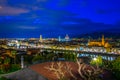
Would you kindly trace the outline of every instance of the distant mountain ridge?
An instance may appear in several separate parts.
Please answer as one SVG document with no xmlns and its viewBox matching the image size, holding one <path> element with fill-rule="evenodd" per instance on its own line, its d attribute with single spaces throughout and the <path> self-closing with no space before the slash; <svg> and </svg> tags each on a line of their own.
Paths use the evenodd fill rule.
<svg viewBox="0 0 120 80">
<path fill-rule="evenodd" d="M 113 39 L 117 39 L 120 38 L 120 32 L 114 32 L 114 31 L 98 31 L 98 32 L 91 32 L 91 33 L 86 33 L 86 34 L 77 35 L 76 37 L 78 37 L 78 38 L 93 38 L 93 39 L 98 39 L 98 38 L 101 38 L 103 34 L 105 37 L 107 37 L 107 38 L 113 38 Z M 75 37 L 75 36 L 74 36 Z"/>
<path fill-rule="evenodd" d="M 120 33 L 120 27 L 116 27 L 118 28 L 112 28 L 104 30 L 102 31 L 107 32 L 116 33 Z"/>
</svg>

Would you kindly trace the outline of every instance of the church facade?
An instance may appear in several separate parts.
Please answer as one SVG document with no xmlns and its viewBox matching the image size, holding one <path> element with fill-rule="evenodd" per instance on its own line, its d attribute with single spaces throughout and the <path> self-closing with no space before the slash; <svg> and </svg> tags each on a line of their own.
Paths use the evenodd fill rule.
<svg viewBox="0 0 120 80">
<path fill-rule="evenodd" d="M 90 41 L 88 42 L 88 46 L 93 46 L 106 47 L 111 47 L 111 45 L 107 42 L 105 42 L 105 39 L 103 34 L 102 37 L 101 41 Z"/>
</svg>

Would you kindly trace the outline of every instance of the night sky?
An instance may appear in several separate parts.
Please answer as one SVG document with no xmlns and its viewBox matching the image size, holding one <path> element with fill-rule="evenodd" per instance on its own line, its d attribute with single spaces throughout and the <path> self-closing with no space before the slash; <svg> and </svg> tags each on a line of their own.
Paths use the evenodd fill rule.
<svg viewBox="0 0 120 80">
<path fill-rule="evenodd" d="M 35 37 L 39 37 L 40 33 L 41 34 L 45 37 L 55 37 L 59 36 L 59 35 L 64 37 L 67 33 L 70 36 L 93 32 L 97 31 L 108 30 L 116 30 L 116 31 L 113 32 L 118 32 L 117 30 L 120 29 L 120 0 L 0 0 L 0 36 L 1 38 L 6 37 L 6 38 L 13 37 L 20 38 Z"/>
</svg>

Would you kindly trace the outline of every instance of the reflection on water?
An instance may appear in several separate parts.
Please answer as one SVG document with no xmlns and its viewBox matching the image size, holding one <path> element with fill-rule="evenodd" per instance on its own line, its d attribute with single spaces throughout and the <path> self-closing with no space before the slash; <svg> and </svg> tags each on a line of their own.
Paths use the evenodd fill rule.
<svg viewBox="0 0 120 80">
<path fill-rule="evenodd" d="M 79 57 L 88 57 L 93 58 L 98 57 L 98 55 L 90 54 L 79 54 Z M 102 59 L 109 60 L 110 61 L 115 60 L 115 57 L 111 56 L 102 56 Z"/>
</svg>

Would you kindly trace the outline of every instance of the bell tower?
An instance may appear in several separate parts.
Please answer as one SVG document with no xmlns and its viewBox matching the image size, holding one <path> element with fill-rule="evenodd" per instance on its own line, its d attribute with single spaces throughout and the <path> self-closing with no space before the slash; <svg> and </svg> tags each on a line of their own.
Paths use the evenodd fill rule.
<svg viewBox="0 0 120 80">
<path fill-rule="evenodd" d="M 103 36 L 102 34 L 102 46 L 106 45 L 105 44 L 104 34 Z"/>
<path fill-rule="evenodd" d="M 40 37 L 39 41 L 42 42 L 43 41 L 42 36 L 41 34 Z"/>
</svg>

